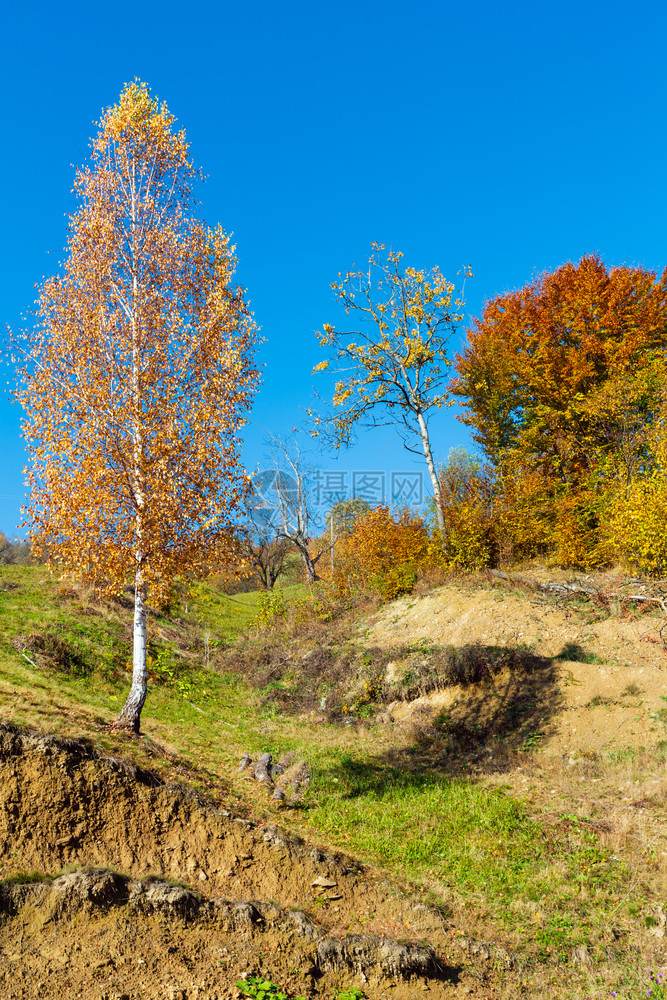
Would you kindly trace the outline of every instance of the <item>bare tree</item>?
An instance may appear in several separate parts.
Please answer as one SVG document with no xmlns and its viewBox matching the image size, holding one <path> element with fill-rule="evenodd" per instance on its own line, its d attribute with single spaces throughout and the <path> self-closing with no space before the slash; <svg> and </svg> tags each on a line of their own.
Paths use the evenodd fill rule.
<svg viewBox="0 0 667 1000">
<path fill-rule="evenodd" d="M 314 538 L 313 533 L 319 522 L 312 482 L 313 469 L 306 464 L 297 440 L 287 441 L 277 436 L 271 436 L 270 441 L 273 454 L 273 468 L 268 476 L 264 473 L 264 505 L 273 520 L 278 538 L 291 543 L 300 554 L 304 564 L 307 582 L 311 583 L 319 579 L 316 568 L 321 557 L 330 551 L 332 546 Z"/>
<path fill-rule="evenodd" d="M 253 574 L 263 588 L 268 590 L 273 588 L 278 579 L 284 571 L 284 561 L 290 549 L 290 544 L 286 539 L 279 537 L 270 538 L 265 535 L 254 536 L 249 532 L 242 537 L 240 545 L 241 552 L 252 568 Z"/>
</svg>

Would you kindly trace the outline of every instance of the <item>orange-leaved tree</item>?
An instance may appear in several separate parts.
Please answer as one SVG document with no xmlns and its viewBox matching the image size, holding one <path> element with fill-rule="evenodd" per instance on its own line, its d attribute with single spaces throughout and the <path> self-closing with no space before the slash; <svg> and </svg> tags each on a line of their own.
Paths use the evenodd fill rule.
<svg viewBox="0 0 667 1000">
<path fill-rule="evenodd" d="M 198 571 L 227 546 L 232 522 L 248 490 L 248 479 L 239 462 L 238 433 L 259 378 L 253 361 L 256 329 L 240 288 L 233 286 L 234 250 L 221 227 L 211 230 L 193 216 L 192 184 L 196 176 L 184 133 L 174 129 L 175 119 L 140 81 L 124 87 L 118 103 L 103 114 L 87 168 L 78 170 L 74 186 L 80 207 L 70 218 L 67 254 L 61 273 L 42 284 L 31 348 L 20 371 L 17 395 L 26 412 L 24 431 L 30 458 L 28 473 L 31 496 L 28 512 L 32 538 L 53 566 L 80 576 L 107 593 L 134 579 L 133 683 L 116 723 L 137 733 L 147 688 L 146 627 L 148 591 L 156 603 L 166 596 L 172 577 Z"/>
<path fill-rule="evenodd" d="M 467 406 L 464 422 L 474 427 L 473 436 L 493 464 L 500 467 L 511 453 L 532 459 L 549 476 L 562 477 L 570 483 L 585 474 L 604 456 L 614 452 L 628 469 L 642 451 L 646 427 L 655 419 L 663 382 L 662 358 L 667 339 L 667 270 L 658 281 L 655 274 L 642 268 L 617 267 L 608 269 L 597 256 L 587 256 L 576 265 L 568 263 L 517 292 L 500 295 L 488 303 L 468 334 L 468 344 L 456 364 L 457 375 L 450 388 Z"/>
<path fill-rule="evenodd" d="M 577 264 L 568 263 L 516 292 L 500 295 L 488 303 L 468 334 L 468 344 L 456 364 L 457 375 L 450 390 L 466 403 L 464 419 L 494 468 L 498 481 L 497 512 L 520 550 L 550 549 L 563 564 L 595 563 L 600 500 L 618 485 L 646 475 L 656 466 L 650 443 L 652 429 L 659 417 L 666 376 L 664 352 L 667 341 L 667 270 L 660 278 L 644 268 L 608 267 L 596 256 L 586 256 Z M 531 508 L 531 531 L 525 517 L 512 517 L 521 508 Z"/>
<path fill-rule="evenodd" d="M 446 463 L 441 467 L 439 475 L 441 494 L 441 505 L 447 527 L 447 537 L 445 551 L 447 562 L 451 567 L 480 568 L 494 561 L 496 556 L 495 522 L 493 506 L 495 483 L 489 469 L 462 448 L 452 449 Z"/>
</svg>

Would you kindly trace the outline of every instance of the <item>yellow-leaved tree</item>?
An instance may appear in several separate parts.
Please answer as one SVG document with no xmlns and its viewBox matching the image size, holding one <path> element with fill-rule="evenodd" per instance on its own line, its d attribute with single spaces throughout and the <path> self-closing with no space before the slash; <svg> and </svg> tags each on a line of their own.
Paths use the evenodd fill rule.
<svg viewBox="0 0 667 1000">
<path fill-rule="evenodd" d="M 436 518 L 440 534 L 444 541 L 446 530 L 441 501 L 440 484 L 429 431 L 429 420 L 433 412 L 447 404 L 449 373 L 448 342 L 463 317 L 463 288 L 459 291 L 436 268 L 429 271 L 401 266 L 402 252 L 386 249 L 384 244 L 373 243 L 367 271 L 350 270 L 330 285 L 340 303 L 360 321 L 359 329 L 341 332 L 328 323 L 318 335 L 320 345 L 328 349 L 331 357 L 315 366 L 315 371 L 329 370 L 337 375 L 332 401 L 334 413 L 329 418 L 315 417 L 316 428 L 328 425 L 335 448 L 349 444 L 358 426 L 395 426 L 405 447 L 425 460 L 434 497 Z M 471 276 L 470 268 L 464 268 L 465 277 Z"/>
<path fill-rule="evenodd" d="M 146 648 L 147 594 L 156 603 L 163 599 L 174 576 L 198 571 L 228 545 L 237 510 L 248 492 L 248 479 L 239 461 L 238 434 L 259 378 L 253 359 L 257 331 L 240 289 L 232 284 L 235 252 L 222 228 L 210 229 L 194 217 L 192 187 L 196 175 L 184 133 L 175 129 L 175 117 L 138 80 L 124 87 L 118 103 L 104 112 L 87 167 L 76 172 L 75 190 L 80 206 L 70 219 L 66 260 L 60 273 L 42 284 L 31 346 L 20 372 L 17 396 L 25 409 L 24 433 L 29 454 L 28 476 L 31 493 L 27 519 L 34 544 L 54 567 L 75 574 L 107 594 L 134 580 L 133 684 L 115 724 L 138 733 L 147 687 Z"/>
</svg>

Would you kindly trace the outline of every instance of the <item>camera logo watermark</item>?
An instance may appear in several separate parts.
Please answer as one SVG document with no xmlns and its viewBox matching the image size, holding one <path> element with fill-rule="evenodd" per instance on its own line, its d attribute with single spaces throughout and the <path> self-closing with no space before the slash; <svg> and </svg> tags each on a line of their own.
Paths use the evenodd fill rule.
<svg viewBox="0 0 667 1000">
<path fill-rule="evenodd" d="M 251 505 L 253 512 L 253 521 L 257 527 L 269 529 L 279 523 L 284 511 L 295 512 L 300 503 L 305 503 L 311 515 L 323 516 L 337 503 L 351 499 L 362 499 L 371 507 L 383 504 L 394 506 L 415 506 L 424 503 L 424 481 L 422 472 L 385 471 L 381 470 L 310 470 L 303 478 L 301 492 L 296 477 L 288 471 L 272 469 L 262 471 L 252 477 Z"/>
</svg>

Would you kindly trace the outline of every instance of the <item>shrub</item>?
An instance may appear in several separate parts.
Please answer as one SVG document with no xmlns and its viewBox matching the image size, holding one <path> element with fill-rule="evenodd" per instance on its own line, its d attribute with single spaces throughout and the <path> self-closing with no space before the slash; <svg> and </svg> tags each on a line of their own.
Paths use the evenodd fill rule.
<svg viewBox="0 0 667 1000">
<path fill-rule="evenodd" d="M 530 558 L 546 553 L 552 547 L 552 529 L 554 521 L 554 504 L 547 480 L 539 471 L 528 467 L 507 462 L 497 482 L 497 494 L 494 499 L 495 527 L 500 563 L 509 564 L 521 559 Z"/>
<path fill-rule="evenodd" d="M 495 541 L 493 503 L 494 484 L 490 471 L 463 449 L 453 449 L 446 464 L 440 471 L 441 506 L 446 524 L 446 541 L 445 556 L 449 567 L 467 569 L 484 567 L 495 561 Z"/>
<path fill-rule="evenodd" d="M 256 619 L 257 623 L 264 626 L 271 624 L 277 619 L 282 618 L 285 614 L 286 610 L 282 591 L 278 590 L 265 590 L 260 593 L 257 600 L 257 606 Z"/>
<path fill-rule="evenodd" d="M 280 987 L 270 980 L 257 976 L 250 976 L 245 980 L 241 980 L 236 983 L 237 989 L 245 996 L 259 1000 L 292 1000 Z M 295 997 L 293 1000 L 305 1000 L 305 997 Z"/>
<path fill-rule="evenodd" d="M 0 532 L 0 565 L 28 565 L 34 562 L 31 552 L 31 547 L 29 542 L 17 540 L 11 542 L 5 535 Z"/>
<path fill-rule="evenodd" d="M 338 593 L 368 592 L 375 593 L 388 600 L 412 590 L 419 570 L 432 558 L 432 544 L 422 519 L 406 510 L 394 513 L 385 505 L 380 505 L 359 518 L 350 534 L 339 539 L 335 551 L 335 563 L 333 573 L 333 584 Z"/>
<path fill-rule="evenodd" d="M 62 636 L 49 631 L 39 634 L 35 634 L 27 638 L 25 644 L 27 650 L 38 657 L 42 664 L 61 673 L 82 677 L 90 675 L 93 671 L 93 664 L 90 656 L 90 652 L 80 640 L 72 636 Z"/>
<path fill-rule="evenodd" d="M 600 560 L 599 541 L 599 515 L 598 508 L 603 498 L 591 490 L 582 490 L 578 494 L 565 489 L 558 496 L 555 505 L 555 514 L 552 532 L 552 562 L 560 566 L 579 567 L 587 567 L 598 564 Z"/>
<path fill-rule="evenodd" d="M 660 576 L 667 574 L 667 534 L 664 527 L 667 522 L 667 480 L 661 472 L 646 480 L 634 480 L 611 500 L 610 506 L 604 529 L 604 545 L 610 558 L 617 559 L 639 572 Z"/>
</svg>

